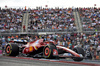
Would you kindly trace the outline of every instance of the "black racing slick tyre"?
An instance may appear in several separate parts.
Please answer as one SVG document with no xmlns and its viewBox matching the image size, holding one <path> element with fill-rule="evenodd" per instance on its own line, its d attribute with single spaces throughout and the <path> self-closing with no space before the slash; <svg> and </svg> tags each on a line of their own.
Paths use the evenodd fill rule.
<svg viewBox="0 0 100 66">
<path fill-rule="evenodd" d="M 84 58 L 85 54 L 85 53 L 83 49 L 79 47 L 77 47 L 72 50 L 74 51 L 79 54 L 81 54 Z M 84 59 L 80 57 L 74 57 L 76 58 L 71 58 L 75 61 L 82 61 Z"/>
<path fill-rule="evenodd" d="M 52 59 L 57 57 L 57 55 L 54 56 L 53 54 L 53 50 L 56 50 L 56 53 L 58 53 L 56 46 L 52 45 L 48 45 L 44 47 L 43 52 L 43 57 L 47 59 Z"/>
<path fill-rule="evenodd" d="M 8 44 L 6 47 L 5 52 L 7 57 L 8 56 L 17 56 L 19 53 L 19 48 L 17 44 Z"/>
</svg>

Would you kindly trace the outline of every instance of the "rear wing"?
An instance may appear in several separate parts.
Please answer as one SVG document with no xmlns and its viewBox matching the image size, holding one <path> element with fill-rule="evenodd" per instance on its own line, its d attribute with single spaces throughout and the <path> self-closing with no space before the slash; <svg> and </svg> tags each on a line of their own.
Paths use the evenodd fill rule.
<svg viewBox="0 0 100 66">
<path fill-rule="evenodd" d="M 16 43 L 25 44 L 29 41 L 25 40 L 19 39 L 15 39 L 8 42 L 11 43 Z"/>
</svg>

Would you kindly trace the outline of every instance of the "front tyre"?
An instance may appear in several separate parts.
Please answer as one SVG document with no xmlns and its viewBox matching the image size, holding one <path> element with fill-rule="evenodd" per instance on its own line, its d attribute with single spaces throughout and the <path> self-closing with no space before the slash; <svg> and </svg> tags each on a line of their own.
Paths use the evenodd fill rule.
<svg viewBox="0 0 100 66">
<path fill-rule="evenodd" d="M 19 48 L 17 44 L 8 44 L 6 47 L 5 52 L 7 57 L 8 56 L 17 56 L 19 53 Z"/>
<path fill-rule="evenodd" d="M 81 54 L 84 58 L 85 55 L 84 50 L 82 48 L 78 47 L 74 48 L 73 51 L 74 51 L 79 54 Z M 75 61 L 82 61 L 84 59 L 80 57 L 74 57 L 76 58 L 71 58 Z"/>
<path fill-rule="evenodd" d="M 58 56 L 56 55 L 54 57 L 54 53 L 57 54 L 58 54 L 58 52 L 56 46 L 52 45 L 48 45 L 44 47 L 43 52 L 43 57 L 49 59 L 56 58 Z"/>
</svg>

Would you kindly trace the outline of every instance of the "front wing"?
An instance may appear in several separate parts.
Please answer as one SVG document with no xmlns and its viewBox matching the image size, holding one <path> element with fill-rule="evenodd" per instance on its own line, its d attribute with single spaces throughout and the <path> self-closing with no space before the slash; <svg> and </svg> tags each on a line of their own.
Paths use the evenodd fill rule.
<svg viewBox="0 0 100 66">
<path fill-rule="evenodd" d="M 65 54 L 61 55 L 58 54 L 59 57 L 65 57 L 66 58 L 67 57 L 72 58 L 76 57 L 85 58 L 81 55 L 83 54 L 79 54 L 72 50 L 65 47 L 59 46 L 55 46 L 59 49 L 61 49 L 69 53 L 63 53 Z"/>
</svg>

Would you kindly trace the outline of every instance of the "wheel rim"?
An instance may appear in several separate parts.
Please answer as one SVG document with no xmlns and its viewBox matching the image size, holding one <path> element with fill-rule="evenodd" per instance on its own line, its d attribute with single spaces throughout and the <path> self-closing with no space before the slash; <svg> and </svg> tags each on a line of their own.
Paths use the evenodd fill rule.
<svg viewBox="0 0 100 66">
<path fill-rule="evenodd" d="M 45 49 L 45 55 L 48 56 L 49 55 L 49 51 L 50 51 L 48 47 L 46 48 Z"/>
<path fill-rule="evenodd" d="M 10 52 L 10 46 L 7 46 L 6 51 L 9 55 Z"/>
</svg>

